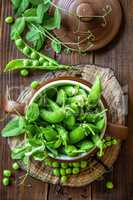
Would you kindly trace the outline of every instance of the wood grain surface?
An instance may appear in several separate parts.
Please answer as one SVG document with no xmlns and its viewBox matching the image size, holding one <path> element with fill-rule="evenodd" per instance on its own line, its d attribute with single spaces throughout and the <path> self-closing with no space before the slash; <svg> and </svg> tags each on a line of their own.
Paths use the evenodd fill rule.
<svg viewBox="0 0 133 200">
<path fill-rule="evenodd" d="M 88 53 L 90 54 L 80 56 L 73 52 L 71 55 L 66 55 L 63 53 L 60 55 L 56 55 L 53 53 L 51 53 L 52 56 L 57 58 L 61 63 L 75 64 L 84 63 L 93 63 L 98 64 L 112 68 L 121 85 L 122 85 L 125 92 L 128 90 L 128 101 L 129 111 L 128 116 L 127 123 L 129 127 L 129 135 L 127 141 L 123 144 L 120 156 L 114 166 L 113 171 L 106 175 L 105 175 L 103 179 L 96 182 L 92 184 L 82 188 L 68 188 L 66 187 L 62 188 L 38 181 L 30 177 L 26 180 L 25 185 L 13 184 L 7 188 L 2 186 L 0 183 L 0 200 L 72 200 L 133 200 L 133 64 L 132 66 L 133 58 L 133 10 L 133 0 L 121 0 L 122 5 L 124 14 L 123 22 L 120 33 L 114 41 L 109 45 L 105 48 L 94 53 Z M 12 42 L 9 37 L 10 27 L 6 24 L 4 22 L 5 17 L 12 14 L 11 4 L 9 0 L 0 0 L 0 12 L 1 16 L 0 21 L 0 68 L 2 69 L 9 60 L 19 57 L 24 57 L 17 50 Z M 17 72 L 11 72 L 13 73 L 0 74 L 0 102 L 5 92 L 6 85 L 10 85 L 10 87 L 17 87 L 16 92 L 12 93 L 12 97 L 16 98 L 22 89 L 26 86 L 34 79 L 39 75 L 34 73 L 28 78 L 23 78 L 19 76 Z M 11 168 L 12 162 L 10 158 L 10 152 L 7 143 L 7 139 L 0 138 L 0 182 L 2 178 L 2 170 L 6 168 Z M 113 180 L 114 184 L 114 189 L 110 191 L 105 190 L 105 184 L 107 180 Z M 0 107 L 0 119 L 6 116 L 5 115 Z M 0 128 L 2 128 L 6 122 L 7 118 L 4 122 L 0 121 Z M 20 172 L 15 175 L 18 183 L 18 177 L 24 173 Z"/>
</svg>

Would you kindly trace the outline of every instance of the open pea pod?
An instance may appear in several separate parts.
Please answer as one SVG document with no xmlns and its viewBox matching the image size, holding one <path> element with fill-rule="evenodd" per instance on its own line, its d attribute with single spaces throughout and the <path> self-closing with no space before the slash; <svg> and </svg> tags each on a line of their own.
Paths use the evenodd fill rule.
<svg viewBox="0 0 133 200">
<path fill-rule="evenodd" d="M 71 144 L 75 144 L 79 142 L 85 138 L 86 138 L 86 132 L 85 128 L 81 125 L 79 125 L 79 126 L 75 128 L 71 131 L 69 135 L 70 143 Z"/>
</svg>

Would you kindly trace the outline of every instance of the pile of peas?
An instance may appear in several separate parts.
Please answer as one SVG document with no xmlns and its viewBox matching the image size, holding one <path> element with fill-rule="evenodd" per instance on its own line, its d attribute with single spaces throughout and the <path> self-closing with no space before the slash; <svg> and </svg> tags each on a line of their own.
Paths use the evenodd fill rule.
<svg viewBox="0 0 133 200">
<path fill-rule="evenodd" d="M 59 177 L 62 184 L 63 184 L 67 182 L 69 176 L 74 175 L 78 175 L 80 173 L 81 169 L 83 169 L 87 167 L 88 165 L 88 161 L 84 160 L 82 160 L 78 162 L 73 162 L 69 163 L 63 162 L 59 162 L 50 160 L 46 160 L 48 161 L 45 161 L 45 165 L 52 168 L 52 172 L 53 174 L 54 175 Z"/>
</svg>

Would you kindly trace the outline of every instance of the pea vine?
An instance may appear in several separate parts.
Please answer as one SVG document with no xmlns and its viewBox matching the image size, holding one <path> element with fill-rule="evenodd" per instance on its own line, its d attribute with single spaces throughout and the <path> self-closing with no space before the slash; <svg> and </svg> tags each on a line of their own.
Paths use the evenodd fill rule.
<svg viewBox="0 0 133 200">
<path fill-rule="evenodd" d="M 60 11 L 64 10 L 63 8 L 59 7 L 52 2 L 52 0 L 35 0 L 37 1 L 31 0 L 11 0 L 13 7 L 14 13 L 16 17 L 15 23 L 12 25 L 11 34 L 11 39 L 15 41 L 16 35 L 21 35 L 22 33 L 28 43 L 29 41 L 34 49 L 38 51 L 42 48 L 48 38 L 51 42 L 51 46 L 53 50 L 57 53 L 61 53 L 62 47 L 64 48 L 66 53 L 70 53 L 72 51 L 78 51 L 79 53 L 83 53 L 83 51 L 80 47 L 80 46 L 83 42 L 87 42 L 87 48 L 83 50 L 85 52 L 94 45 L 93 42 L 95 38 L 94 34 L 89 30 L 88 30 L 86 38 L 82 39 L 78 35 L 76 43 L 65 43 L 61 41 L 57 38 L 55 36 L 51 31 L 55 29 L 60 29 L 61 27 L 61 13 Z M 106 16 L 112 11 L 111 7 L 107 5 L 104 9 L 103 7 L 104 14 L 101 16 L 92 16 L 90 17 L 97 18 L 102 18 L 104 23 L 102 24 L 106 25 Z M 76 30 L 79 30 L 80 26 L 80 19 L 79 19 L 72 13 L 70 13 L 65 10 L 66 13 L 75 17 L 78 21 L 78 29 Z M 49 10 L 52 5 L 55 9 L 53 16 L 49 15 Z M 76 49 L 69 46 L 73 44 L 79 47 Z"/>
</svg>

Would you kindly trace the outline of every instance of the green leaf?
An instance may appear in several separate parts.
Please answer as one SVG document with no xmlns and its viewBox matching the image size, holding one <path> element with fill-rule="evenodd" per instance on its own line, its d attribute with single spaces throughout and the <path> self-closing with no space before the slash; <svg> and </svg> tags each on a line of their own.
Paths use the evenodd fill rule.
<svg viewBox="0 0 133 200">
<path fill-rule="evenodd" d="M 13 159 L 19 159 L 17 160 L 22 159 L 25 157 L 25 154 L 28 150 L 29 152 L 31 148 L 28 144 L 24 144 L 21 146 L 17 147 L 13 149 L 12 148 L 11 157 Z"/>
<path fill-rule="evenodd" d="M 16 16 L 20 16 L 29 6 L 29 0 L 21 0 L 16 12 Z"/>
<path fill-rule="evenodd" d="M 60 12 L 58 8 L 56 8 L 54 15 L 54 16 L 49 19 L 45 21 L 44 22 L 44 26 L 47 30 L 51 30 L 56 29 L 54 28 L 60 29 L 61 21 L 61 16 Z"/>
<path fill-rule="evenodd" d="M 1 132 L 1 135 L 4 137 L 8 137 L 17 136 L 23 134 L 25 131 L 25 121 L 23 117 L 16 117 L 12 119 L 5 127 Z"/>
<path fill-rule="evenodd" d="M 12 40 L 15 40 L 17 36 L 18 36 L 24 31 L 25 25 L 25 21 L 24 17 L 19 17 L 21 18 L 17 18 L 15 22 L 12 26 L 11 32 L 11 36 L 10 34 Z"/>
<path fill-rule="evenodd" d="M 35 8 L 29 8 L 31 9 L 27 9 L 24 13 L 23 16 L 26 17 L 32 17 L 37 15 L 37 9 Z"/>
<path fill-rule="evenodd" d="M 44 43 L 46 38 L 44 35 L 45 34 L 43 34 L 33 27 L 31 26 L 29 26 L 30 30 L 31 31 L 27 32 L 26 36 L 26 40 L 31 42 L 33 45 L 33 46 L 36 50 L 40 50 Z"/>
<path fill-rule="evenodd" d="M 13 9 L 15 10 L 19 7 L 21 0 L 11 0 L 11 1 L 13 5 Z"/>
<path fill-rule="evenodd" d="M 39 4 L 44 2 L 44 0 L 29 0 L 30 3 L 35 6 Z"/>
<path fill-rule="evenodd" d="M 60 53 L 61 51 L 61 43 L 59 42 L 55 39 L 56 40 L 52 40 L 51 45 L 53 49 L 56 53 Z"/>
<path fill-rule="evenodd" d="M 33 122 L 38 119 L 39 115 L 39 109 L 38 104 L 34 103 L 32 103 L 28 108 L 26 112 L 26 118 L 29 122 Z"/>
</svg>

